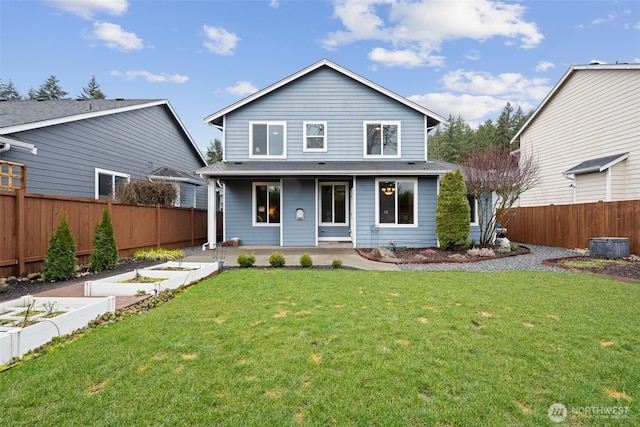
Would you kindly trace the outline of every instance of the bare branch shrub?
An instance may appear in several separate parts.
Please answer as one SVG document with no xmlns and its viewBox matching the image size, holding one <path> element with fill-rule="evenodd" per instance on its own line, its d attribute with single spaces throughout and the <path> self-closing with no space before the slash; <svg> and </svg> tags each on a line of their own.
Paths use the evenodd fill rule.
<svg viewBox="0 0 640 427">
<path fill-rule="evenodd" d="M 172 205 L 177 198 L 177 192 L 174 184 L 168 182 L 156 181 L 136 180 L 117 188 L 115 194 L 116 199 L 128 204 Z"/>
<path fill-rule="evenodd" d="M 522 193 L 534 187 L 539 182 L 539 164 L 532 154 L 521 153 L 515 154 L 505 150 L 475 151 L 465 158 L 463 172 L 468 193 L 473 194 L 478 204 L 478 218 L 480 230 L 480 244 L 486 246 L 493 244 L 496 228 L 499 223 L 504 229 L 514 214 L 513 207 Z"/>
</svg>

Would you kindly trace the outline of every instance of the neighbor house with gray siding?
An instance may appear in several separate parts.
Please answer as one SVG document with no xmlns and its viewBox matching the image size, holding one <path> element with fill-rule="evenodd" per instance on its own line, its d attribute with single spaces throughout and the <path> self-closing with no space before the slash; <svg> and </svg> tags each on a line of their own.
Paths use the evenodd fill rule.
<svg viewBox="0 0 640 427">
<path fill-rule="evenodd" d="M 203 168 L 197 172 L 209 178 L 210 207 L 216 203 L 216 182 L 222 182 L 224 190 L 224 240 L 239 238 L 241 244 L 287 246 L 318 246 L 321 241 L 347 241 L 358 247 L 387 246 L 392 239 L 396 245 L 412 247 L 436 246 L 435 221 L 436 200 L 440 177 L 456 165 L 427 159 L 428 132 L 446 119 L 328 60 L 324 59 L 205 118 L 204 122 L 222 130 L 224 161 Z M 209 230 L 215 230 L 215 217 L 209 209 Z M 210 234 L 210 245 L 215 244 L 214 236 Z"/>
<path fill-rule="evenodd" d="M 540 182 L 533 188 L 520 196 L 520 206 L 531 206 L 628 200 L 640 200 L 640 64 L 592 64 L 572 66 L 550 92 L 530 118 L 514 137 L 512 143 L 519 142 L 521 151 L 534 156 L 539 162 Z"/>
<path fill-rule="evenodd" d="M 26 190 L 31 193 L 100 199 L 112 197 L 116 186 L 134 180 L 161 180 L 173 183 L 179 194 L 178 206 L 208 209 L 206 181 L 193 172 L 207 164 L 205 159 L 167 100 L 41 100 L 0 101 L 0 159 L 27 165 Z"/>
</svg>

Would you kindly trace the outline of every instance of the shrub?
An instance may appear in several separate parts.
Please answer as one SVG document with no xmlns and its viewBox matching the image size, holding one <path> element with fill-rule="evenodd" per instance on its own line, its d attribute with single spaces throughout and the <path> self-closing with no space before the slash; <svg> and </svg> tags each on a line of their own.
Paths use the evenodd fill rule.
<svg viewBox="0 0 640 427">
<path fill-rule="evenodd" d="M 142 260 L 165 261 L 170 261 L 182 258 L 184 257 L 184 252 L 179 249 L 171 250 L 160 248 L 157 249 L 139 250 L 133 253 L 132 258 L 135 260 Z"/>
<path fill-rule="evenodd" d="M 77 263 L 75 255 L 76 246 L 68 223 L 65 215 L 63 215 L 58 226 L 50 238 L 44 262 L 42 277 L 45 280 L 63 280 L 75 277 L 77 267 Z"/>
<path fill-rule="evenodd" d="M 341 268 L 342 266 L 342 260 L 338 259 L 334 259 L 332 262 L 332 268 L 337 269 Z"/>
<path fill-rule="evenodd" d="M 280 268 L 284 266 L 286 262 L 284 255 L 280 252 L 276 251 L 277 252 L 274 252 L 270 255 L 269 260 L 270 265 L 274 268 Z"/>
<path fill-rule="evenodd" d="M 256 260 L 255 256 L 252 254 L 244 253 L 240 253 L 237 258 L 237 262 L 241 267 L 246 268 L 251 267 L 255 264 Z"/>
<path fill-rule="evenodd" d="M 117 187 L 115 194 L 115 198 L 125 203 L 134 204 L 149 204 L 172 205 L 177 197 L 176 188 L 173 183 L 157 181 L 135 180 L 123 186 Z"/>
<path fill-rule="evenodd" d="M 93 251 L 90 257 L 90 268 L 95 272 L 114 268 L 118 261 L 118 250 L 116 244 L 114 231 L 108 208 L 106 205 L 103 209 L 101 222 L 96 227 L 93 242 Z"/>
<path fill-rule="evenodd" d="M 440 190 L 437 197 L 436 216 L 436 233 L 441 245 L 445 249 L 449 249 L 459 242 L 466 242 L 468 238 L 470 230 L 470 206 L 466 195 L 467 193 L 463 177 L 459 170 L 455 172 L 447 172 L 444 176 L 440 184 Z"/>
<path fill-rule="evenodd" d="M 307 253 L 303 253 L 300 258 L 300 263 L 301 267 L 305 268 L 309 268 L 313 266 L 312 257 Z"/>
</svg>

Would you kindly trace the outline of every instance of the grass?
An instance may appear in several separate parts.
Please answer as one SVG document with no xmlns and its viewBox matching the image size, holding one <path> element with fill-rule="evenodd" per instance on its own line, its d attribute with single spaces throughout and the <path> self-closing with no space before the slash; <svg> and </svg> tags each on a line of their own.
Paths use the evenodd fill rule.
<svg viewBox="0 0 640 427">
<path fill-rule="evenodd" d="M 155 425 L 207 425 L 252 426 L 323 425 L 528 426 L 553 425 L 546 412 L 553 403 L 563 403 L 570 411 L 566 426 L 635 425 L 640 421 L 640 320 L 638 314 L 640 295 L 638 284 L 585 275 L 535 272 L 475 273 L 366 272 L 338 270 L 248 270 L 230 271 L 200 283 L 167 304 L 104 329 L 95 330 L 64 346 L 0 374 L 0 425 Z M 625 408 L 623 414 L 609 419 L 591 408 Z"/>
<path fill-rule="evenodd" d="M 589 260 L 568 260 L 564 261 L 565 265 L 576 268 L 601 268 L 611 264 L 623 264 L 627 263 L 623 260 L 614 260 L 598 258 L 594 258 Z"/>
</svg>

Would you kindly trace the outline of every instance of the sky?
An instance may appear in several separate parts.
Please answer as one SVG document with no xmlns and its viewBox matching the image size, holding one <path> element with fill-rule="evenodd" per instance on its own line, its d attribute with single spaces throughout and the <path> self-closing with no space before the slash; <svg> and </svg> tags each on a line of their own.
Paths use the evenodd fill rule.
<svg viewBox="0 0 640 427">
<path fill-rule="evenodd" d="M 167 99 L 202 152 L 223 134 L 202 122 L 205 117 L 324 58 L 446 117 L 461 117 L 472 126 L 497 118 L 507 102 L 528 112 L 537 106 L 572 65 L 594 63 L 640 63 L 640 1 L 576 0 L 495 1 L 491 0 L 157 0 L 0 0 L 0 79 L 5 85 L 11 81 L 25 98 L 32 87 L 35 91 L 52 75 L 70 99 L 78 97 L 94 75 L 106 98 L 147 99 Z"/>
</svg>

